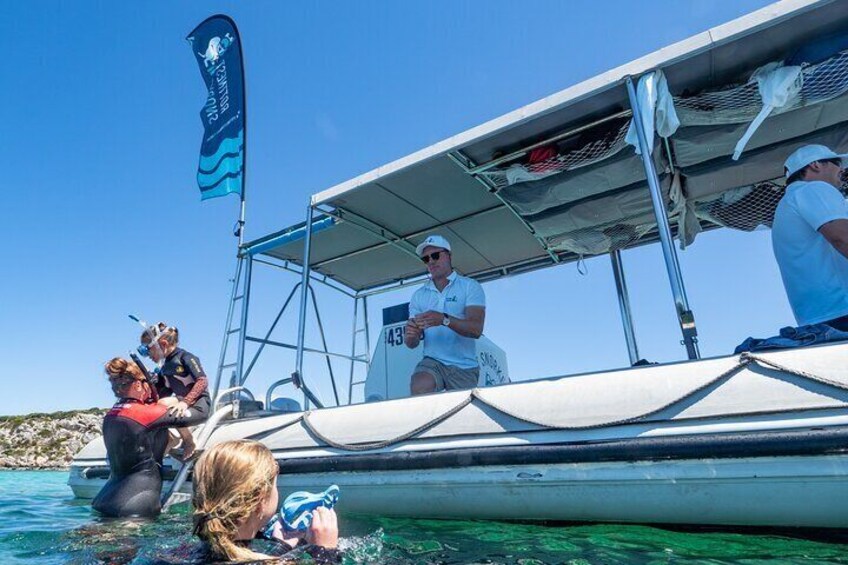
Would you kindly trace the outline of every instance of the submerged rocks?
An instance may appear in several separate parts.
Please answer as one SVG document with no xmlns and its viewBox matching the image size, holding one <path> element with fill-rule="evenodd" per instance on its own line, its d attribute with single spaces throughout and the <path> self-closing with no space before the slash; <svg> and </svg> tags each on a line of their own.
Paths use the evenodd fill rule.
<svg viewBox="0 0 848 565">
<path fill-rule="evenodd" d="M 58 412 L 50 414 L 41 413 L 18 416 L 0 417 L 0 468 L 35 469 L 62 468 L 69 465 L 75 453 L 100 434 L 101 425 L 106 409 L 90 409 L 81 411 Z"/>
</svg>

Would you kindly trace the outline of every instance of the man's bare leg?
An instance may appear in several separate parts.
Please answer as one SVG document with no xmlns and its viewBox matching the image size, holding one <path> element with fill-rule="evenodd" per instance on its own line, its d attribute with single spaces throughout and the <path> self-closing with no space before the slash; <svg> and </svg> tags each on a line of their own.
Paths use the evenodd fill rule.
<svg viewBox="0 0 848 565">
<path fill-rule="evenodd" d="M 410 388 L 412 396 L 436 392 L 436 380 L 432 374 L 425 372 L 419 372 L 412 375 Z"/>
</svg>

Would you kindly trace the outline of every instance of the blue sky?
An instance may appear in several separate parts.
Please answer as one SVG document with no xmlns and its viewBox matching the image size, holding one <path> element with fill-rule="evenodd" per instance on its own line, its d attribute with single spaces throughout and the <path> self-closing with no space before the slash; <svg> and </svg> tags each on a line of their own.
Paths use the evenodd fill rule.
<svg viewBox="0 0 848 565">
<path fill-rule="evenodd" d="M 249 125 L 247 236 L 251 240 L 302 220 L 309 195 L 664 46 L 768 4 L 762 0 L 468 2 L 56 2 L 0 2 L 0 31 L 5 49 L 0 104 L 0 160 L 3 166 L 2 213 L 6 244 L 0 246 L 0 350 L 2 354 L 0 415 L 111 405 L 101 363 L 134 347 L 138 331 L 126 318 L 130 312 L 179 326 L 184 346 L 201 357 L 209 373 L 215 372 L 237 243 L 230 233 L 239 206 L 235 196 L 201 203 L 194 179 L 201 133 L 198 113 L 205 100 L 203 84 L 184 36 L 199 22 L 216 11 L 230 14 L 241 28 L 247 73 Z M 628 363 L 608 258 L 589 259 L 586 277 L 570 265 L 488 284 L 487 335 L 507 350 L 511 375 L 517 379 L 620 367 Z M 743 234 L 725 231 L 704 234 L 680 257 L 705 356 L 727 354 L 748 335 L 770 335 L 793 322 L 771 252 L 768 232 Z M 639 346 L 643 356 L 660 362 L 685 358 L 658 245 L 624 252 Z M 322 295 L 322 309 L 333 349 L 349 350 L 350 305 Z M 253 302 L 257 324 L 274 315 L 293 278 L 268 285 Z M 285 356 L 257 370 L 256 389 L 291 372 L 294 358 Z M 379 308 L 408 299 L 403 293 L 377 299 L 371 320 L 379 320 Z M 307 365 L 320 394 L 329 394 L 314 360 Z M 293 316 L 283 325 L 293 331 Z"/>
</svg>

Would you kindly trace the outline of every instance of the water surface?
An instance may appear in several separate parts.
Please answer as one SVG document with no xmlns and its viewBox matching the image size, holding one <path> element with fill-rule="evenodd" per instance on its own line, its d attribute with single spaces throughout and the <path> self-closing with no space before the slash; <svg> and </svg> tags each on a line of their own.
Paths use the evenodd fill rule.
<svg viewBox="0 0 848 565">
<path fill-rule="evenodd" d="M 384 563 L 407 565 L 476 563 L 530 565 L 560 563 L 573 565 L 606 564 L 693 564 L 706 565 L 731 564 L 848 564 L 848 533 L 826 533 L 811 539 L 781 532 L 676 531 L 646 526 L 622 525 L 548 525 L 469 521 L 416 520 L 342 515 L 340 522 L 347 563 Z M 49 564 L 95 564 L 108 563 L 144 565 L 191 540 L 188 508 L 182 508 L 153 522 L 106 521 L 94 517 L 87 502 L 73 499 L 65 472 L 41 471 L 0 471 L 0 564 L 44 563 Z"/>
</svg>

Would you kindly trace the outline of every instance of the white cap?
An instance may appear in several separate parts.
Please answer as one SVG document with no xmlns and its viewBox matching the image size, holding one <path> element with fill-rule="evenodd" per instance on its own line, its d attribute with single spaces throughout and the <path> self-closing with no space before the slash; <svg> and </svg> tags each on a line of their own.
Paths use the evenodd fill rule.
<svg viewBox="0 0 848 565">
<path fill-rule="evenodd" d="M 817 144 L 804 145 L 792 153 L 786 160 L 784 164 L 785 172 L 787 178 L 794 174 L 813 162 L 828 159 L 842 159 L 842 167 L 846 166 L 846 158 L 848 154 L 837 154 L 826 146 Z"/>
<path fill-rule="evenodd" d="M 416 248 L 416 253 L 420 256 L 422 256 L 423 250 L 427 247 L 436 247 L 451 251 L 450 243 L 443 237 L 439 235 L 428 235 Z"/>
</svg>

